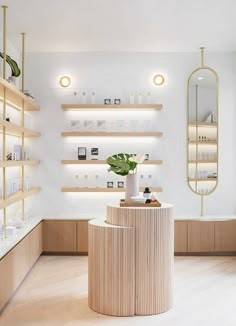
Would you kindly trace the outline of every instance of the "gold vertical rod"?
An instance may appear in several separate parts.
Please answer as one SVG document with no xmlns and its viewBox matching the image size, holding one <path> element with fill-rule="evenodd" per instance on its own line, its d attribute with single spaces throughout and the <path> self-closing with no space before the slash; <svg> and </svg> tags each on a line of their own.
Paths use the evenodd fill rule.
<svg viewBox="0 0 236 326">
<path fill-rule="evenodd" d="M 21 51 L 22 55 L 21 56 L 22 60 L 21 65 L 21 90 L 24 94 L 24 85 L 25 79 L 24 81 L 25 73 L 25 33 L 21 33 L 22 48 Z M 22 99 L 21 124 L 21 125 L 23 129 L 21 137 L 21 158 L 23 162 L 25 158 L 24 156 L 26 155 L 24 153 L 25 151 L 24 133 L 25 119 L 24 113 L 25 115 L 24 104 L 24 99 Z M 21 178 L 22 192 L 26 191 L 25 190 L 24 180 L 25 178 L 25 172 L 24 163 L 21 168 Z M 25 219 L 25 203 L 23 198 L 22 200 L 22 220 L 24 223 Z"/>
<path fill-rule="evenodd" d="M 200 48 L 201 52 L 201 67 L 204 67 L 204 53 L 205 47 L 202 47 Z"/>
<path fill-rule="evenodd" d="M 199 215 L 203 216 L 204 214 L 204 197 L 205 196 L 201 195 L 201 214 Z"/>
<path fill-rule="evenodd" d="M 2 6 L 3 12 L 3 79 L 6 79 L 6 16 L 7 6 Z M 2 140 L 2 160 L 5 161 L 6 157 L 6 129 L 7 128 L 3 127 Z M 6 200 L 6 167 L 3 167 L 2 174 L 2 187 L 3 191 L 2 192 L 3 200 Z M 3 91 L 3 114 L 2 119 L 6 121 L 6 89 L 4 86 Z M 3 208 L 3 220 L 4 238 L 8 237 L 7 236 L 6 231 L 7 219 L 6 212 L 6 208 Z"/>
<path fill-rule="evenodd" d="M 196 147 L 195 157 L 196 161 L 195 166 L 195 189 L 197 193 L 198 191 L 197 187 L 198 185 L 198 167 L 198 143 L 199 139 L 198 132 L 198 85 L 196 85 L 195 90 L 195 105 L 196 123 Z"/>
</svg>

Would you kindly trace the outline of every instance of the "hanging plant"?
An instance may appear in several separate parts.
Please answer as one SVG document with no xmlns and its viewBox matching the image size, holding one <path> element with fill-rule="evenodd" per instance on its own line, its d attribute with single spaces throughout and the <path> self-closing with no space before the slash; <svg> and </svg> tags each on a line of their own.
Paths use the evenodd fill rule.
<svg viewBox="0 0 236 326">
<path fill-rule="evenodd" d="M 6 55 L 6 61 L 9 65 L 11 69 L 11 76 L 15 77 L 19 77 L 21 72 L 16 61 L 12 59 L 9 55 Z M 0 56 L 3 60 L 4 58 L 4 54 L 0 52 Z"/>
</svg>

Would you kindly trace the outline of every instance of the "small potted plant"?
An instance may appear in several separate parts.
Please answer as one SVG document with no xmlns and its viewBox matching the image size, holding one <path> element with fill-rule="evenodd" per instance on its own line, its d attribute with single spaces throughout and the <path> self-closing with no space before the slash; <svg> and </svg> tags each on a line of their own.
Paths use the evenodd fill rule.
<svg viewBox="0 0 236 326">
<path fill-rule="evenodd" d="M 113 172 L 118 175 L 125 176 L 126 176 L 125 200 L 129 202 L 131 197 L 138 196 L 139 192 L 139 177 L 137 173 L 137 168 L 138 164 L 142 164 L 145 159 L 145 155 L 143 154 L 135 155 L 124 153 L 118 153 L 120 154 L 115 154 L 107 158 L 107 162 L 110 166 L 108 169 L 109 172 Z"/>
</svg>

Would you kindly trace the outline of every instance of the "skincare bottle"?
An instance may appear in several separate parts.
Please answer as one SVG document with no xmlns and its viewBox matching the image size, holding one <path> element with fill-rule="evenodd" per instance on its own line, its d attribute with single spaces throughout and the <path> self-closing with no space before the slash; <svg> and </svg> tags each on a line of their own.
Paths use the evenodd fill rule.
<svg viewBox="0 0 236 326">
<path fill-rule="evenodd" d="M 150 91 L 148 91 L 147 96 L 147 104 L 151 104 L 151 95 Z"/>
<path fill-rule="evenodd" d="M 143 197 L 147 199 L 151 199 L 151 194 L 152 196 L 150 189 L 147 187 L 146 187 L 143 193 Z"/>
<path fill-rule="evenodd" d="M 82 104 L 86 104 L 86 92 L 82 92 Z"/>
<path fill-rule="evenodd" d="M 142 97 L 142 93 L 140 91 L 138 94 L 138 104 L 142 104 L 142 99 L 143 101 Z"/>
<path fill-rule="evenodd" d="M 134 92 L 131 92 L 130 95 L 130 104 L 134 104 Z"/>
<path fill-rule="evenodd" d="M 91 160 L 98 160 L 99 150 L 98 148 L 94 147 L 92 147 L 91 150 Z"/>
<path fill-rule="evenodd" d="M 96 103 L 96 99 L 95 92 L 92 92 L 91 95 L 91 103 L 94 104 Z"/>
<path fill-rule="evenodd" d="M 86 147 L 78 147 L 78 160 L 86 160 Z"/>
</svg>

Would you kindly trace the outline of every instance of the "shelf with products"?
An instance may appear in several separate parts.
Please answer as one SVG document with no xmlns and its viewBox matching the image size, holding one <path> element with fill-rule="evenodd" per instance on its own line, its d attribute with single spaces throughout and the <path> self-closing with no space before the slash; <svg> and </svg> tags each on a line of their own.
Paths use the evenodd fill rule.
<svg viewBox="0 0 236 326">
<path fill-rule="evenodd" d="M 163 133 L 161 132 L 156 131 L 150 132 L 105 132 L 99 131 L 101 132 L 89 132 L 71 131 L 65 131 L 67 132 L 62 132 L 61 135 L 63 137 L 162 137 Z"/>
<path fill-rule="evenodd" d="M 6 105 L 8 105 L 16 109 L 21 111 L 22 109 L 22 105 L 24 105 L 24 110 L 27 111 L 39 111 L 40 107 L 38 103 L 33 100 L 25 95 L 25 94 L 16 88 L 16 86 L 1 78 L 0 79 L 0 102 L 4 102 L 4 94 L 5 92 L 5 97 Z"/>
<path fill-rule="evenodd" d="M 81 187 L 69 186 L 65 186 L 61 188 L 62 193 L 63 192 L 125 192 L 125 188 L 115 188 L 97 187 Z M 160 187 L 150 187 L 151 191 L 154 192 L 162 192 L 162 188 Z M 145 188 L 146 187 L 140 187 L 140 192 L 143 192 Z"/>
<path fill-rule="evenodd" d="M 103 104 L 62 104 L 61 106 L 63 110 L 68 111 L 90 110 L 139 110 L 160 110 L 163 108 L 162 104 L 111 104 L 107 105 Z"/>
<path fill-rule="evenodd" d="M 208 127 L 212 128 L 216 128 L 217 127 L 217 123 L 203 122 L 196 122 L 198 123 L 194 122 L 190 122 L 189 125 L 189 127 L 194 127 L 192 128 L 201 127 L 206 128 L 204 127 L 210 128 Z"/>
<path fill-rule="evenodd" d="M 61 163 L 64 164 L 75 164 L 79 165 L 88 164 L 97 165 L 102 164 L 107 164 L 106 160 L 62 160 Z M 141 164 L 150 165 L 161 165 L 163 163 L 162 160 L 146 160 Z"/>
<path fill-rule="evenodd" d="M 18 125 L 14 123 L 3 120 L 0 120 L 0 133 L 4 132 L 3 131 L 3 127 L 5 128 L 5 132 L 6 134 L 19 137 L 23 135 L 21 134 L 24 133 L 24 136 L 27 137 L 40 137 L 41 135 L 41 133 Z"/>
<path fill-rule="evenodd" d="M 215 160 L 189 160 L 188 162 L 191 164 L 197 164 L 195 163 L 200 164 L 215 164 L 218 162 Z"/>
<path fill-rule="evenodd" d="M 18 191 L 10 195 L 6 196 L 6 199 L 1 199 L 0 202 L 0 209 L 5 208 L 13 204 L 30 196 L 40 191 L 42 189 L 39 187 L 33 187 L 28 190 L 20 191 Z"/>
<path fill-rule="evenodd" d="M 191 182 L 197 182 L 195 181 L 199 182 L 197 181 L 202 182 L 208 182 L 217 181 L 217 178 L 189 178 L 187 179 Z"/>
<path fill-rule="evenodd" d="M 28 160 L 20 161 L 14 160 L 10 160 L 8 161 L 0 161 L 0 168 L 5 167 L 13 167 L 30 166 L 36 166 L 40 164 L 40 161 L 38 160 Z"/>
<path fill-rule="evenodd" d="M 215 141 L 189 141 L 190 146 L 191 145 L 197 145 L 195 144 L 200 145 L 202 146 L 203 145 L 217 145 L 217 142 Z"/>
</svg>

